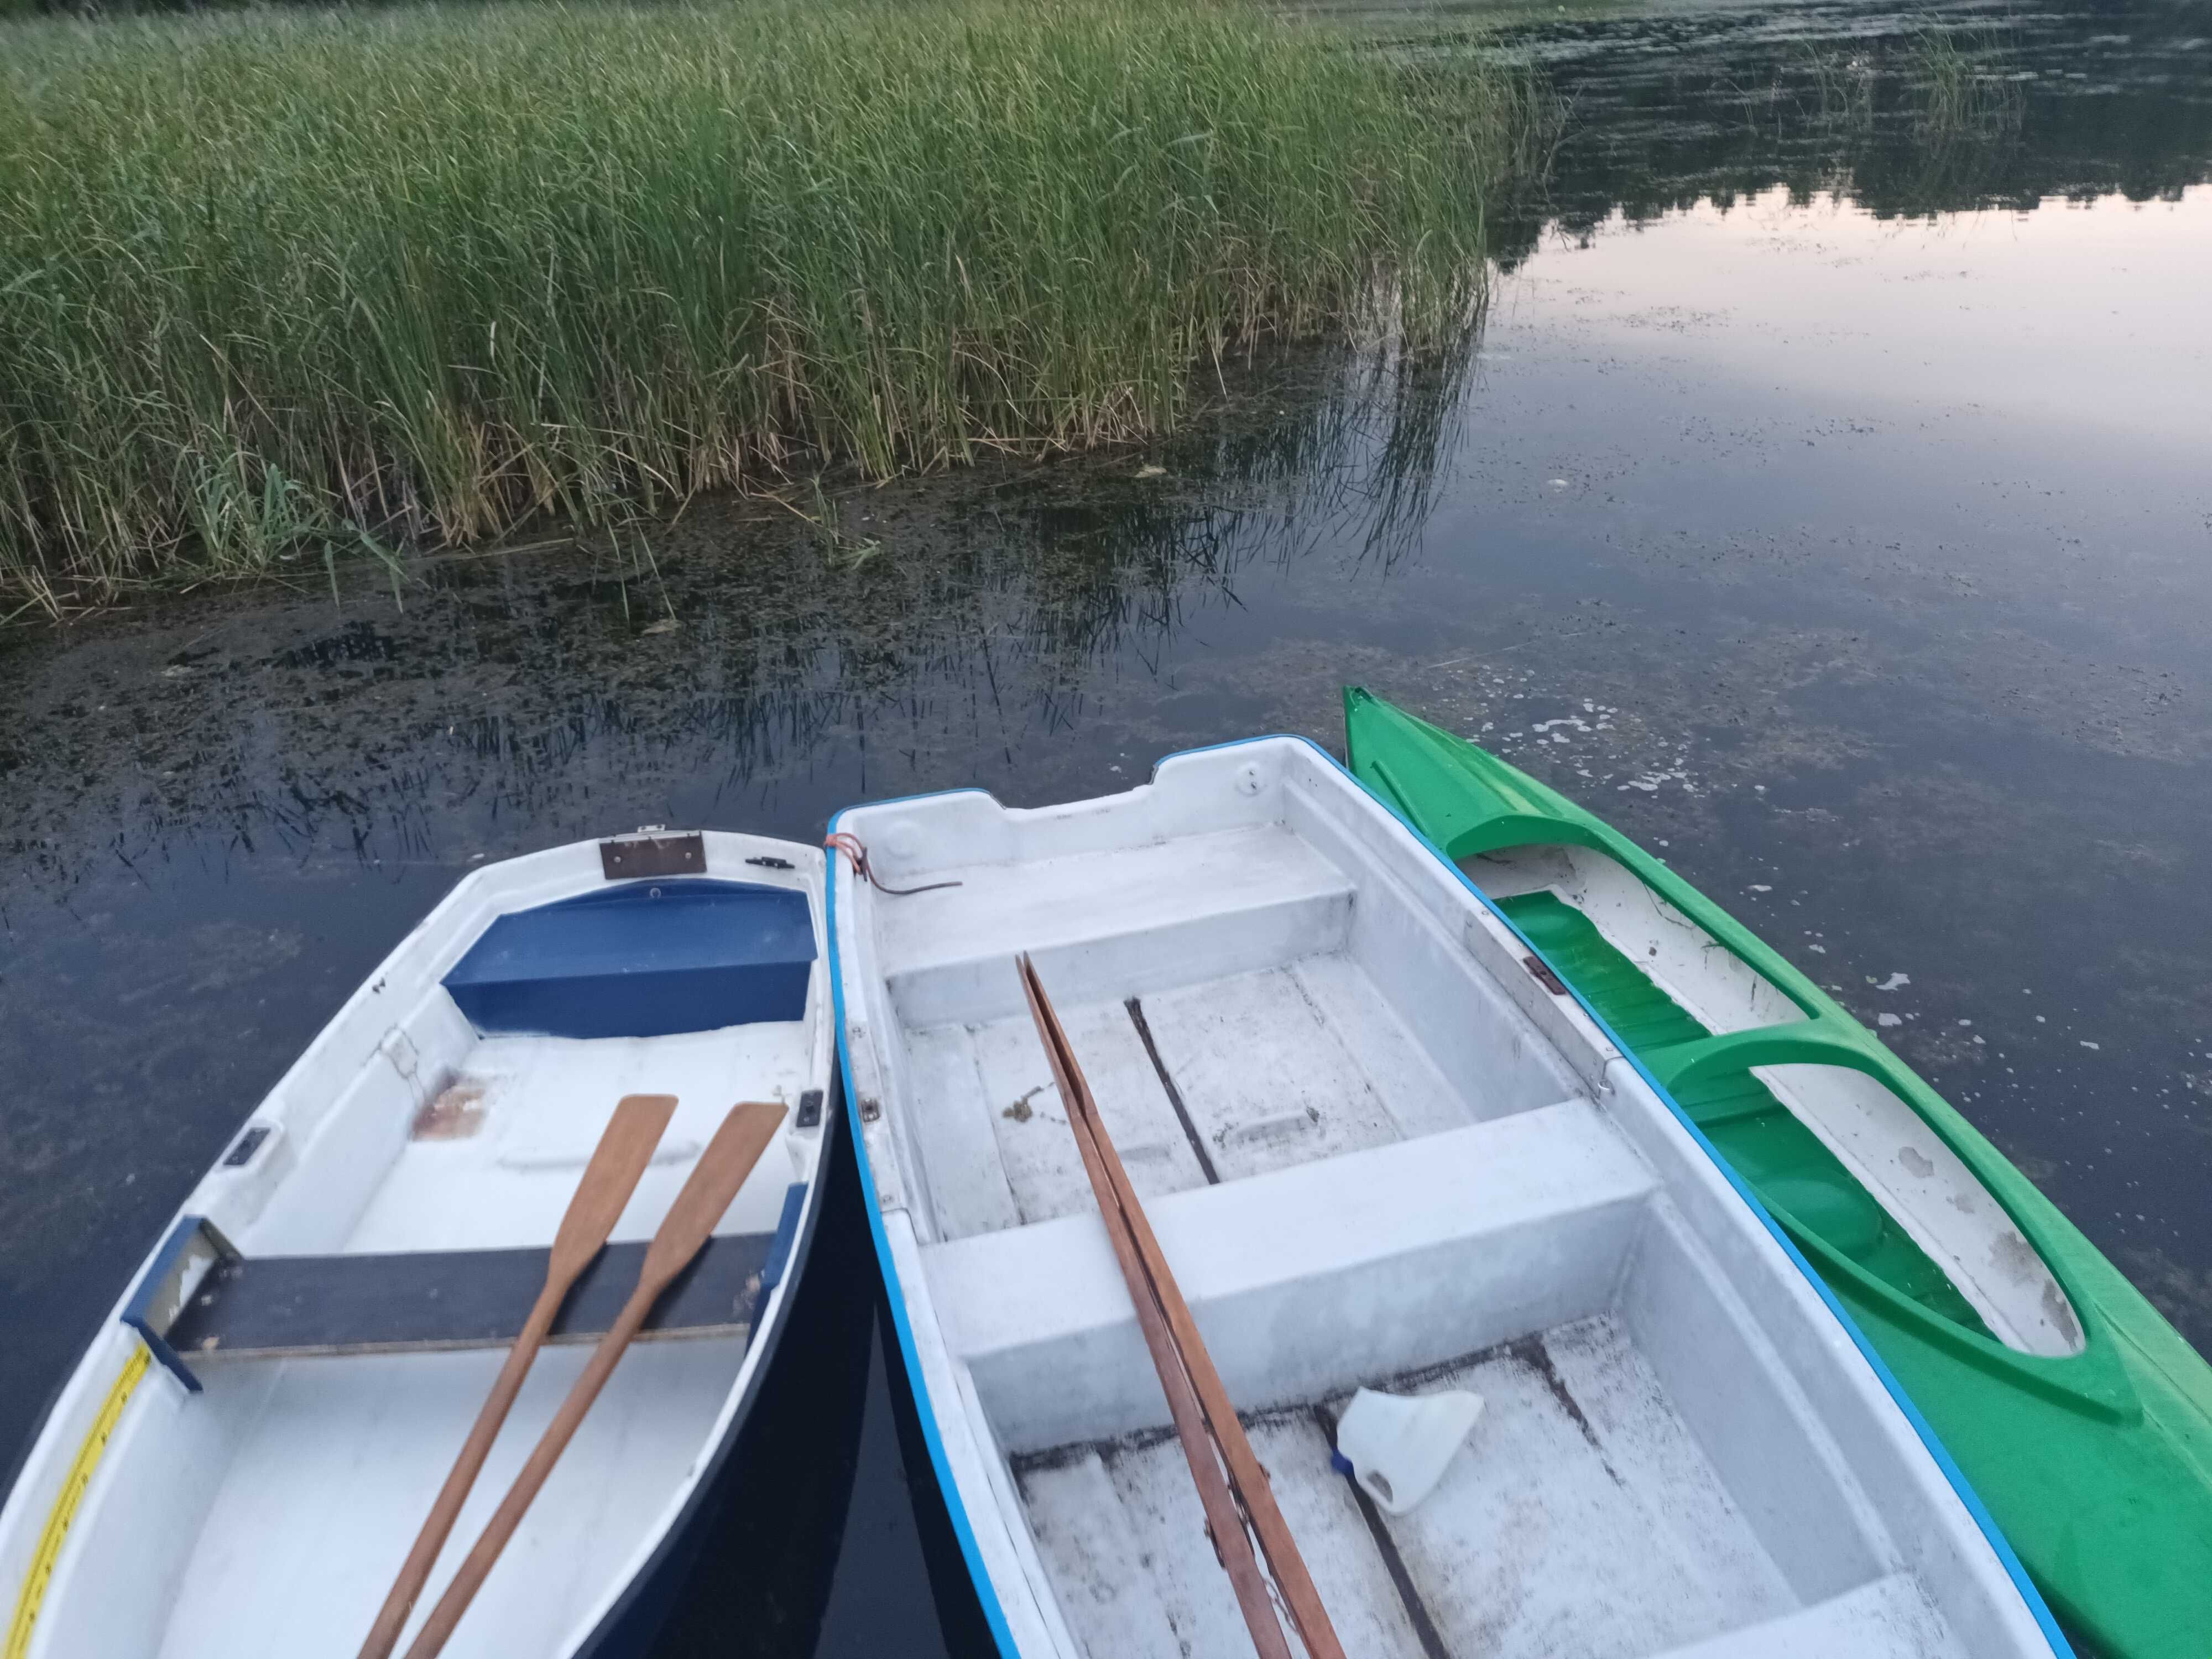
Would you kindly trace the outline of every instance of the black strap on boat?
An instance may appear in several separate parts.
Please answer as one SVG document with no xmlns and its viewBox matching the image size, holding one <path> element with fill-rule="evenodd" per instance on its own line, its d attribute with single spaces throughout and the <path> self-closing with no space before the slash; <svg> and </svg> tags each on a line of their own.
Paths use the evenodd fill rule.
<svg viewBox="0 0 2212 1659">
<path fill-rule="evenodd" d="M 842 852 L 851 860 L 856 873 L 880 891 L 890 896 L 908 896 L 963 885 L 960 880 L 950 880 L 909 888 L 898 888 L 887 885 L 872 870 L 866 846 L 854 836 L 848 832 L 839 832 L 826 837 L 823 847 L 834 852 Z"/>
<path fill-rule="evenodd" d="M 511 1345 L 546 1276 L 548 1249 L 526 1248 L 308 1256 L 219 1256 L 179 1305 L 153 1318 L 138 1297 L 125 1316 L 190 1389 L 198 1389 L 192 1364 L 216 1360 L 436 1352 Z M 677 1285 L 654 1305 L 641 1334 L 644 1340 L 749 1335 L 761 1301 L 787 1269 L 807 1188 L 799 1182 L 789 1188 L 776 1232 L 713 1237 Z M 576 1281 L 547 1340 L 553 1345 L 595 1341 L 611 1327 L 639 1273 L 647 1246 L 644 1240 L 609 1243 Z"/>
</svg>

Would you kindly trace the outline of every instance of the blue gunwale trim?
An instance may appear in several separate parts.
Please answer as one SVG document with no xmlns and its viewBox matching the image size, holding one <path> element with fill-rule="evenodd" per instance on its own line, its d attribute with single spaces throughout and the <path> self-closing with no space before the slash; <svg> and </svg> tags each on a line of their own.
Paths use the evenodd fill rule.
<svg viewBox="0 0 2212 1659">
<path fill-rule="evenodd" d="M 794 1182 L 787 1187 L 781 1214 L 759 1278 L 763 1297 L 781 1282 L 787 1268 L 799 1224 L 807 1200 L 811 1182 Z"/>
<path fill-rule="evenodd" d="M 838 872 L 834 852 L 825 872 L 825 927 L 838 1063 L 846 1086 L 841 1090 L 862 1188 L 862 1199 L 917 1417 L 947 1513 L 991 1633 L 1003 1659 L 1022 1659 L 973 1531 L 937 1425 L 936 1413 L 922 1372 L 901 1284 L 882 1219 L 880 1194 L 875 1183 L 849 1056 L 836 900 Z M 836 835 L 848 809 L 842 809 L 829 820 L 828 832 Z M 934 793 L 988 793 L 980 788 Z M 930 799 L 924 794 L 896 799 Z"/>
<path fill-rule="evenodd" d="M 1899 1410 L 1991 1547 L 2057 1659 L 2076 1659 L 2074 1650 L 2002 1531 L 1958 1464 L 1849 1312 L 1759 1200 L 1682 1108 L 1583 996 L 1569 984 L 1567 993 L 1674 1116 L 1822 1301 Z M 844 1091 L 874 1241 L 924 1433 L 963 1553 L 1002 1655 L 1020 1659 L 978 1549 L 935 1427 L 934 1413 L 920 1370 L 896 1273 L 890 1258 L 853 1089 Z M 1313 739 L 1300 733 L 1265 734 L 1175 751 L 1155 763 L 1153 775 L 1170 760 L 1285 739 L 1310 749 L 1393 819 L 1452 875 L 1479 904 L 1534 953 L 1536 948 L 1457 865 L 1391 804 L 1367 789 L 1344 763 Z M 825 883 L 829 955 L 840 1064 L 849 1085 L 850 1078 L 836 929 L 834 866 Z M 865 805 L 873 806 L 988 791 L 974 787 L 911 795 Z M 830 820 L 830 832 L 836 832 L 848 808 Z"/>
</svg>

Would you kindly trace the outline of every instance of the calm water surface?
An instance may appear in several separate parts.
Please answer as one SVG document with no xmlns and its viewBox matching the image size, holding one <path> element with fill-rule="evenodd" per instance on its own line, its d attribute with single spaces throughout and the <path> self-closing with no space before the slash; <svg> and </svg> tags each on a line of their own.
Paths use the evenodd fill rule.
<svg viewBox="0 0 2212 1659">
<path fill-rule="evenodd" d="M 546 550 L 426 563 L 407 590 L 199 596 L 0 645 L 0 1153 L 10 1178 L 0 1207 L 0 1443 L 21 1443 L 97 1317 L 235 1124 L 374 963 L 473 862 L 653 822 L 817 836 L 830 810 L 861 797 L 975 783 L 1029 804 L 1129 787 L 1164 752 L 1261 731 L 1302 731 L 1340 748 L 1338 686 L 1357 680 L 1500 750 L 1657 847 L 1890 1039 L 2080 1222 L 2203 1349 L 2212 1340 L 2212 5 L 1914 11 L 1850 5 L 1487 12 L 1340 7 L 1396 52 L 1438 56 L 1472 18 L 1559 90 L 1568 114 L 1548 198 L 1523 213 L 1476 354 L 1414 374 L 1326 354 L 1237 377 L 1217 419 L 1145 454 L 1012 467 L 842 499 L 842 547 L 757 510 L 704 506 L 627 550 Z M 726 1516 L 669 1652 L 965 1652 L 974 1613 L 942 1565 L 941 1518 L 894 1391 L 849 1169 L 794 1341 L 777 1370 L 777 1443 L 750 1451 L 744 1485 L 778 1520 Z"/>
</svg>

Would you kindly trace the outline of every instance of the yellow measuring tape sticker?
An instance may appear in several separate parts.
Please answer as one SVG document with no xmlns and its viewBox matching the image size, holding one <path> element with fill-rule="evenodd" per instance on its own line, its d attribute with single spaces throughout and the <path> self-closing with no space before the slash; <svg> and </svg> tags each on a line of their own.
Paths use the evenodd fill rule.
<svg viewBox="0 0 2212 1659">
<path fill-rule="evenodd" d="M 58 1494 L 20 1592 L 4 1650 L 0 1650 L 0 1659 L 25 1659 L 45 1593 L 81 1500 L 126 1405 L 149 1369 L 150 1354 L 143 1346 L 137 1346 L 113 1384 L 79 1449 Z"/>
</svg>

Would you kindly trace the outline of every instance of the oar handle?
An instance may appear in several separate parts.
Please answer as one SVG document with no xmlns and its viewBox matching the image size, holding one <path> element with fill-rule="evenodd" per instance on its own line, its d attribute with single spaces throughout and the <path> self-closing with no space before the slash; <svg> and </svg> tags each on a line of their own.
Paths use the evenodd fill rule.
<svg viewBox="0 0 2212 1659">
<path fill-rule="evenodd" d="M 386 1659 L 394 1648 L 563 1301 L 568 1285 L 549 1283 L 540 1295 L 507 1358 L 359 1654 L 359 1659 Z"/>
<path fill-rule="evenodd" d="M 662 1285 L 640 1285 L 597 1348 L 507 1495 L 408 1650 L 406 1659 L 433 1659 L 446 1644 L 651 1310 Z"/>
</svg>

